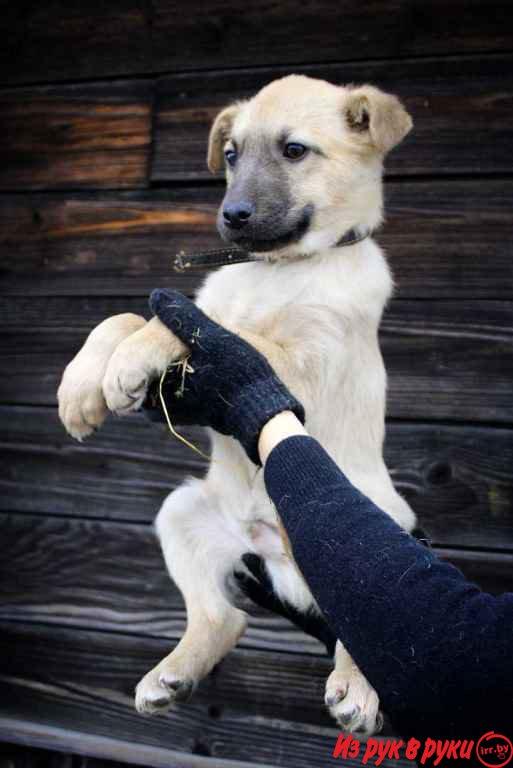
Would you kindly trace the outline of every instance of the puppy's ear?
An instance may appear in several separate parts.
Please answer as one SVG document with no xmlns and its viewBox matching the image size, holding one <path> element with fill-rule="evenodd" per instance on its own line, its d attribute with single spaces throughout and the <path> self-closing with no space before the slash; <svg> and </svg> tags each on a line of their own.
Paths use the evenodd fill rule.
<svg viewBox="0 0 513 768">
<path fill-rule="evenodd" d="M 364 86 L 356 88 L 352 88 L 348 91 L 345 103 L 345 118 L 349 129 L 367 138 L 376 149 L 384 154 L 394 148 L 407 134 L 413 126 L 413 121 L 397 97 L 382 91 L 372 86 Z"/>
<path fill-rule="evenodd" d="M 210 131 L 208 149 L 207 163 L 209 170 L 213 173 L 221 171 L 224 166 L 224 158 L 223 147 L 229 136 L 235 118 L 241 107 L 241 103 L 236 103 L 225 108 L 217 115 Z"/>
</svg>

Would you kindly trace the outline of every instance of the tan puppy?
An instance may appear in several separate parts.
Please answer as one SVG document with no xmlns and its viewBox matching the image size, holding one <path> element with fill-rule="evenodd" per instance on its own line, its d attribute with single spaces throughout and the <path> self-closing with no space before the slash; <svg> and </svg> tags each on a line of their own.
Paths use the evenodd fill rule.
<svg viewBox="0 0 513 768">
<path fill-rule="evenodd" d="M 354 484 L 408 530 L 414 527 L 414 514 L 394 488 L 382 459 L 386 378 L 377 338 L 378 324 L 393 285 L 384 256 L 370 236 L 352 245 L 338 243 L 349 230 L 364 236 L 382 221 L 382 158 L 411 130 L 411 119 L 397 99 L 372 87 L 342 87 L 301 76 L 292 76 L 273 82 L 248 101 L 229 106 L 218 116 L 211 131 L 208 160 L 212 172 L 226 166 L 228 189 L 219 213 L 218 226 L 222 237 L 262 256 L 259 262 L 224 267 L 209 276 L 196 296 L 203 311 L 243 336 L 267 356 L 277 372 L 305 406 L 308 431 L 320 441 Z M 190 479 L 165 500 L 156 523 L 169 572 L 183 593 L 189 618 L 185 635 L 175 649 L 137 685 L 136 706 L 140 712 L 158 712 L 187 697 L 202 678 L 234 646 L 246 627 L 246 615 L 232 604 L 228 581 L 243 552 L 253 551 L 264 557 L 277 594 L 304 611 L 317 610 L 310 592 L 281 543 L 275 512 L 266 494 L 262 477 L 233 439 L 212 433 L 212 462 L 204 480 Z M 108 409 L 123 415 L 141 406 L 149 383 L 187 350 L 156 318 L 148 322 L 130 314 L 108 319 L 92 332 L 85 345 L 65 371 L 58 395 L 60 416 L 71 435 L 81 440 L 103 421 Z M 338 642 L 334 670 L 327 681 L 326 702 L 343 729 L 372 732 L 380 727 L 379 698 Z"/>
</svg>

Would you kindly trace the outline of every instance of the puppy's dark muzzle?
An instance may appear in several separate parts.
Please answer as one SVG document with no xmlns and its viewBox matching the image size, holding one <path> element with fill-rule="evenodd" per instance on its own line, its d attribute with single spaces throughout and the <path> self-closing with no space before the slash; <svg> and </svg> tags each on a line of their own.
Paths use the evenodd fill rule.
<svg viewBox="0 0 513 768">
<path fill-rule="evenodd" d="M 307 205 L 295 220 L 289 223 L 284 218 L 281 211 L 267 213 L 265 218 L 255 210 L 248 208 L 241 210 L 239 205 L 236 212 L 232 210 L 233 206 L 225 204 L 218 214 L 218 229 L 221 236 L 224 240 L 251 252 L 262 252 L 274 250 L 300 240 L 308 230 L 313 212 L 313 206 Z"/>
</svg>

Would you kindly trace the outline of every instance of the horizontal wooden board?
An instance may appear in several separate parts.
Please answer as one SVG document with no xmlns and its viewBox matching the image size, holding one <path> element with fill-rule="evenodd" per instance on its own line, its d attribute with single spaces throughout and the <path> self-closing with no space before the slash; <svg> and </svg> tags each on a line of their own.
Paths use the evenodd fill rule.
<svg viewBox="0 0 513 768">
<path fill-rule="evenodd" d="M 2 291 L 18 295 L 37 294 L 98 295 L 144 295 L 156 285 L 170 284 L 188 292 L 198 285 L 198 276 L 180 276 L 173 272 L 172 265 L 175 254 L 183 248 L 202 249 L 221 242 L 215 228 L 215 211 L 223 196 L 221 189 L 190 189 L 140 193 L 0 196 L 0 239 Z"/>
<path fill-rule="evenodd" d="M 215 116 L 221 108 L 235 100 L 251 97 L 265 84 L 289 72 L 302 73 L 336 83 L 372 83 L 399 96 L 413 117 L 414 130 L 403 144 L 391 153 L 386 162 L 387 173 L 400 175 L 478 173 L 504 173 L 513 170 L 513 150 L 509 132 L 513 107 L 513 81 L 505 74 L 511 71 L 513 60 L 511 56 L 441 60 L 435 59 L 404 62 L 376 61 L 325 66 L 214 72 L 160 79 L 157 90 L 155 149 L 153 160 L 152 179 L 157 180 L 209 178 L 206 163 L 206 149 L 209 130 Z"/>
<path fill-rule="evenodd" d="M 103 753 L 98 750 L 99 743 L 95 751 L 91 739 L 77 737 L 76 733 L 68 731 L 68 745 L 66 749 L 66 735 L 58 729 L 54 729 L 50 732 L 46 731 L 46 743 L 52 749 L 43 749 L 24 745 L 32 743 L 38 744 L 42 734 L 39 728 L 32 723 L 23 723 L 10 720 L 10 724 L 12 731 L 9 735 L 9 743 L 0 744 L 0 762 L 4 768 L 73 768 L 77 765 L 81 768 L 122 768 L 129 762 L 135 768 L 142 763 L 136 763 L 134 753 L 128 760 L 128 750 L 124 751 L 122 742 L 118 742 L 119 755 L 108 752 Z M 5 726 L 2 722 L 0 726 L 0 731 L 5 732 Z M 75 747 L 75 753 L 69 754 L 70 747 Z M 179 768 L 193 768 L 194 764 L 188 767 L 183 764 Z M 137 755 L 142 755 L 144 750 L 136 750 Z M 93 758 L 89 755 L 101 755 Z M 107 759 L 114 756 L 115 760 Z M 169 761 L 165 767 L 169 768 Z"/>
<path fill-rule="evenodd" d="M 57 725 L 63 729 L 170 750 L 171 766 L 175 766 L 179 751 L 185 753 L 184 766 L 191 765 L 186 758 L 191 755 L 211 756 L 221 761 L 228 759 L 270 766 L 294 766 L 313 768 L 327 765 L 339 732 L 325 712 L 322 701 L 325 681 L 330 669 L 329 659 L 295 654 L 237 650 L 230 653 L 213 674 L 201 684 L 192 701 L 161 717 L 142 717 L 133 710 L 133 689 L 139 678 L 169 651 L 169 643 L 161 640 L 30 625 L 1 623 L 3 652 L 0 662 L 0 688 L 3 700 L 1 725 L 6 729 L 10 719 L 49 726 Z M 0 730 L 0 738 L 8 736 Z"/>
<path fill-rule="evenodd" d="M 88 0 L 87 10 L 82 3 L 69 3 L 64 0 L 54 0 L 44 4 L 29 3 L 22 10 L 15 4 L 2 1 L 2 13 L 0 25 L 3 43 L 0 55 L 1 80 L 6 83 L 35 82 L 81 79 L 146 71 L 149 66 L 149 34 L 147 5 L 139 0 L 121 0 L 105 4 L 100 0 Z"/>
<path fill-rule="evenodd" d="M 2 139 L 0 150 L 0 189 L 5 190 L 77 188 L 134 188 L 147 186 L 151 138 L 151 112 L 152 84 L 145 81 L 133 81 L 82 85 L 73 85 L 0 91 L 0 132 Z"/>
<path fill-rule="evenodd" d="M 381 341 L 389 377 L 387 412 L 393 418 L 443 419 L 513 423 L 513 400 L 511 396 L 513 375 L 513 303 L 489 301 L 397 301 L 391 304 L 382 326 Z M 0 358 L 9 375 L 0 379 L 0 403 L 55 404 L 58 385 L 64 368 L 82 345 L 88 332 L 103 318 L 121 311 L 132 311 L 149 315 L 145 299 L 101 299 L 68 298 L 56 299 L 36 298 L 20 301 L 13 296 L 4 299 L 0 317 L 4 330 L 0 344 Z"/>
<path fill-rule="evenodd" d="M 9 743 L 2 743 L 0 746 L 0 764 L 5 768 L 72 768 L 73 764 L 73 755 L 51 751 Z M 106 762 L 93 759 L 85 758 L 80 764 L 80 768 L 108 768 Z M 109 768 L 115 768 L 113 763 Z"/>
<path fill-rule="evenodd" d="M 391 1 L 370 4 L 349 0 L 341 6 L 324 0 L 301 6 L 287 0 L 277 4 L 248 1 L 242 9 L 238 2 L 209 2 L 208 9 L 198 1 L 155 0 L 150 5 L 139 0 L 102 2 L 95 0 L 88 2 L 86 14 L 82 5 L 55 0 L 45 5 L 29 4 L 22 14 L 15 4 L 3 2 L 1 28 L 4 43 L 0 58 L 0 70 L 4 81 L 12 83 L 99 77 L 132 73 L 168 71 L 308 62 L 339 61 L 512 50 L 511 7 L 502 0 L 491 0 L 485 4 L 477 0 L 432 0 L 428 4 L 415 0 L 399 3 Z"/>
<path fill-rule="evenodd" d="M 14 407 L 3 409 L 2 456 L 9 468 L 0 481 L 0 508 L 5 501 L 3 509 L 98 518 L 107 518 L 149 522 L 154 518 L 164 497 L 189 474 L 201 475 L 205 463 L 172 439 L 163 427 L 151 425 L 141 414 L 127 420 L 109 419 L 93 440 L 82 445 L 67 436 L 53 408 L 38 409 Z M 199 430 L 183 431 L 198 444 L 207 447 Z"/>
<path fill-rule="evenodd" d="M 118 632 L 179 640 L 185 629 L 185 607 L 179 591 L 167 574 L 160 548 L 151 527 L 97 521 L 14 514 L 0 514 L 2 530 L 2 560 L 0 564 L 0 619 Z M 283 619 L 248 604 L 252 614 L 248 629 L 239 642 L 240 647 L 322 655 L 324 647 Z M 466 576 L 486 590 L 496 593 L 513 590 L 513 554 L 441 549 L 440 554 L 462 569 Z"/>
<path fill-rule="evenodd" d="M 81 445 L 65 434 L 53 408 L 1 407 L 0 414 L 2 426 L 1 446 L 3 471 L 0 480 L 0 506 L 2 510 L 141 522 L 152 521 L 164 497 L 188 475 L 202 476 L 205 464 L 202 460 L 167 434 L 166 428 L 149 424 L 141 414 L 125 419 L 110 419 L 95 436 Z M 448 547 L 489 547 L 513 552 L 513 430 L 484 427 L 407 423 L 389 423 L 387 434 L 385 456 L 398 489 L 405 494 L 418 514 L 420 522 L 436 544 Z M 200 447 L 208 448 L 199 430 L 182 430 Z"/>
<path fill-rule="evenodd" d="M 512 554 L 496 553 L 485 551 L 457 550 L 434 548 L 441 558 L 450 562 L 463 572 L 467 579 L 479 585 L 484 591 L 494 594 L 501 594 L 505 592 L 513 592 L 513 558 Z"/>
<path fill-rule="evenodd" d="M 513 423 L 513 407 L 511 401 L 513 374 L 513 303 L 489 301 L 397 301 L 391 303 L 385 315 L 381 328 L 380 341 L 388 374 L 387 415 L 393 418 L 440 419 Z"/>
<path fill-rule="evenodd" d="M 0 195 L 0 215 L 1 293 L 17 295 L 146 295 L 156 285 L 172 285 L 187 292 L 193 291 L 201 276 L 178 275 L 171 270 L 174 254 L 183 249 L 191 252 L 222 244 L 215 228 L 215 214 L 223 196 L 222 187 L 206 188 L 199 187 L 133 193 Z M 513 195 L 513 181 L 411 181 L 386 184 L 387 221 L 378 237 L 388 253 L 401 297 L 511 298 L 513 294 L 513 226 L 509 202 Z"/>
<path fill-rule="evenodd" d="M 165 748 L 150 747 L 141 742 L 137 743 L 62 728 L 57 725 L 47 726 L 31 721 L 0 716 L 0 733 L 9 733 L 9 743 L 1 746 L 0 758 L 8 760 L 6 768 L 74 768 L 75 764 L 82 768 L 121 768 L 128 764 L 134 768 L 144 765 L 154 768 L 212 768 L 212 758 L 193 754 L 177 753 Z M 251 763 L 229 760 L 216 760 L 214 768 L 247 768 Z M 263 766 L 259 763 L 260 768 L 272 768 L 272 766 Z"/>
</svg>

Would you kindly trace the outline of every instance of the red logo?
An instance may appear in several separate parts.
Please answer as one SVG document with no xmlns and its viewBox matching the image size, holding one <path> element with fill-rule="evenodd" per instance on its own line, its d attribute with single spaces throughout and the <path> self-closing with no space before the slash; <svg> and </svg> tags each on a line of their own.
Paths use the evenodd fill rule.
<svg viewBox="0 0 513 768">
<path fill-rule="evenodd" d="M 513 757 L 513 744 L 506 736 L 490 731 L 482 736 L 476 744 L 474 740 L 436 740 L 428 738 L 423 742 L 411 737 L 407 742 L 395 739 L 378 739 L 370 738 L 362 744 L 350 734 L 340 734 L 333 750 L 332 757 L 344 760 L 359 758 L 361 766 L 374 766 L 378 768 L 388 759 L 404 758 L 411 761 L 415 761 L 422 766 L 431 765 L 435 767 L 448 764 L 448 760 L 470 760 L 473 751 L 483 766 L 487 768 L 502 768 L 510 763 Z"/>
<path fill-rule="evenodd" d="M 477 743 L 476 750 L 477 757 L 482 764 L 488 768 L 500 768 L 508 764 L 511 760 L 513 756 L 513 745 L 509 738 L 491 731 L 484 734 Z"/>
</svg>

